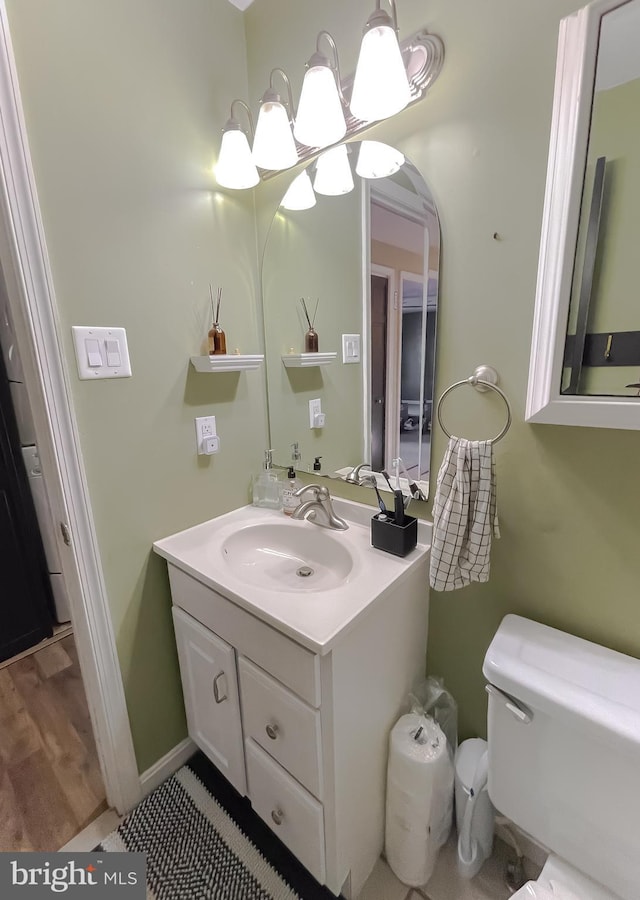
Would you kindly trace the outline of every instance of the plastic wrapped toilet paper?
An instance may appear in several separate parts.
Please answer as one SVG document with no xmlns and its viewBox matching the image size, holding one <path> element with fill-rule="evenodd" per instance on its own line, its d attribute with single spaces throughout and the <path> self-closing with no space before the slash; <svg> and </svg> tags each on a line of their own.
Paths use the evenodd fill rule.
<svg viewBox="0 0 640 900">
<path fill-rule="evenodd" d="M 410 886 L 423 886 L 432 875 L 439 848 L 447 841 L 452 821 L 454 771 L 443 732 L 433 720 L 412 712 L 400 718 L 391 731 L 387 775 L 385 850 L 388 863 L 399 880 Z"/>
</svg>

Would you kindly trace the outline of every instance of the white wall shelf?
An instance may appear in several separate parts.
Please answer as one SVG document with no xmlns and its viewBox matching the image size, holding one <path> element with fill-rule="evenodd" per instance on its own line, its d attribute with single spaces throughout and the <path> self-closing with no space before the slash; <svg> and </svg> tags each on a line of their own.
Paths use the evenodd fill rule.
<svg viewBox="0 0 640 900">
<path fill-rule="evenodd" d="M 282 360 L 286 368 L 321 366 L 327 365 L 334 361 L 337 357 L 337 352 L 315 352 L 313 353 L 307 353 L 283 355 Z"/>
<path fill-rule="evenodd" d="M 226 372 L 256 369 L 260 367 L 264 360 L 264 355 L 248 355 L 230 354 L 224 355 L 205 356 L 195 356 L 190 358 L 191 363 L 199 373 Z"/>
</svg>

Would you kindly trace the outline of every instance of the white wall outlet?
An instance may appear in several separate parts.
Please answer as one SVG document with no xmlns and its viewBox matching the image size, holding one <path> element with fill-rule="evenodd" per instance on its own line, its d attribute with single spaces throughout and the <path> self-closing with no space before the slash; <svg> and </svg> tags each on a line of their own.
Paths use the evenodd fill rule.
<svg viewBox="0 0 640 900">
<path fill-rule="evenodd" d="M 342 334 L 342 350 L 343 364 L 358 363 L 361 361 L 361 353 L 360 349 L 361 343 L 361 339 L 360 334 Z"/>
<path fill-rule="evenodd" d="M 318 426 L 315 424 L 316 416 L 322 414 L 321 403 L 320 397 L 309 401 L 309 427 L 313 429 Z"/>
<path fill-rule="evenodd" d="M 198 454 L 208 455 L 212 453 L 218 452 L 219 444 L 213 449 L 209 449 L 212 445 L 210 440 L 217 437 L 215 416 L 208 416 L 206 417 L 197 417 L 195 421 L 197 448 Z"/>
<path fill-rule="evenodd" d="M 132 374 L 125 329 L 116 327 L 100 327 L 72 326 L 72 331 L 77 363 L 79 378 L 83 380 L 92 380 L 96 379 L 130 377 Z"/>
</svg>

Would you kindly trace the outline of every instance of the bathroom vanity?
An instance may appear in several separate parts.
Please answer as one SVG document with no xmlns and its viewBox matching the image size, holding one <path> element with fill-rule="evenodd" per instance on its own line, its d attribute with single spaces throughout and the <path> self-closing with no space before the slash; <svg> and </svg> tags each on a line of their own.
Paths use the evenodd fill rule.
<svg viewBox="0 0 640 900">
<path fill-rule="evenodd" d="M 168 561 L 177 646 L 190 736 L 315 878 L 334 893 L 356 898 L 383 848 L 386 762 L 389 730 L 404 710 L 413 681 L 424 676 L 427 640 L 429 523 L 421 523 L 417 548 L 403 560 L 370 547 L 369 526 L 372 508 L 336 499 L 334 508 L 351 526 L 344 532 L 333 532 L 306 521 L 290 521 L 279 511 L 245 507 L 155 543 L 153 548 Z"/>
</svg>

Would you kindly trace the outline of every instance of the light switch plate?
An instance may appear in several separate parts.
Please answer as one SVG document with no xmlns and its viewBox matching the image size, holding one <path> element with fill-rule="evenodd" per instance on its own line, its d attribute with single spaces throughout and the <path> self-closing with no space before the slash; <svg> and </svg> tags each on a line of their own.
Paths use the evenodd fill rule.
<svg viewBox="0 0 640 900">
<path fill-rule="evenodd" d="M 72 331 L 77 362 L 79 378 L 83 380 L 130 377 L 132 375 L 125 329 L 118 327 L 73 326 Z"/>
<path fill-rule="evenodd" d="M 360 344 L 361 338 L 360 334 L 342 334 L 342 350 L 343 364 L 358 363 L 361 361 L 361 357 Z"/>
</svg>

